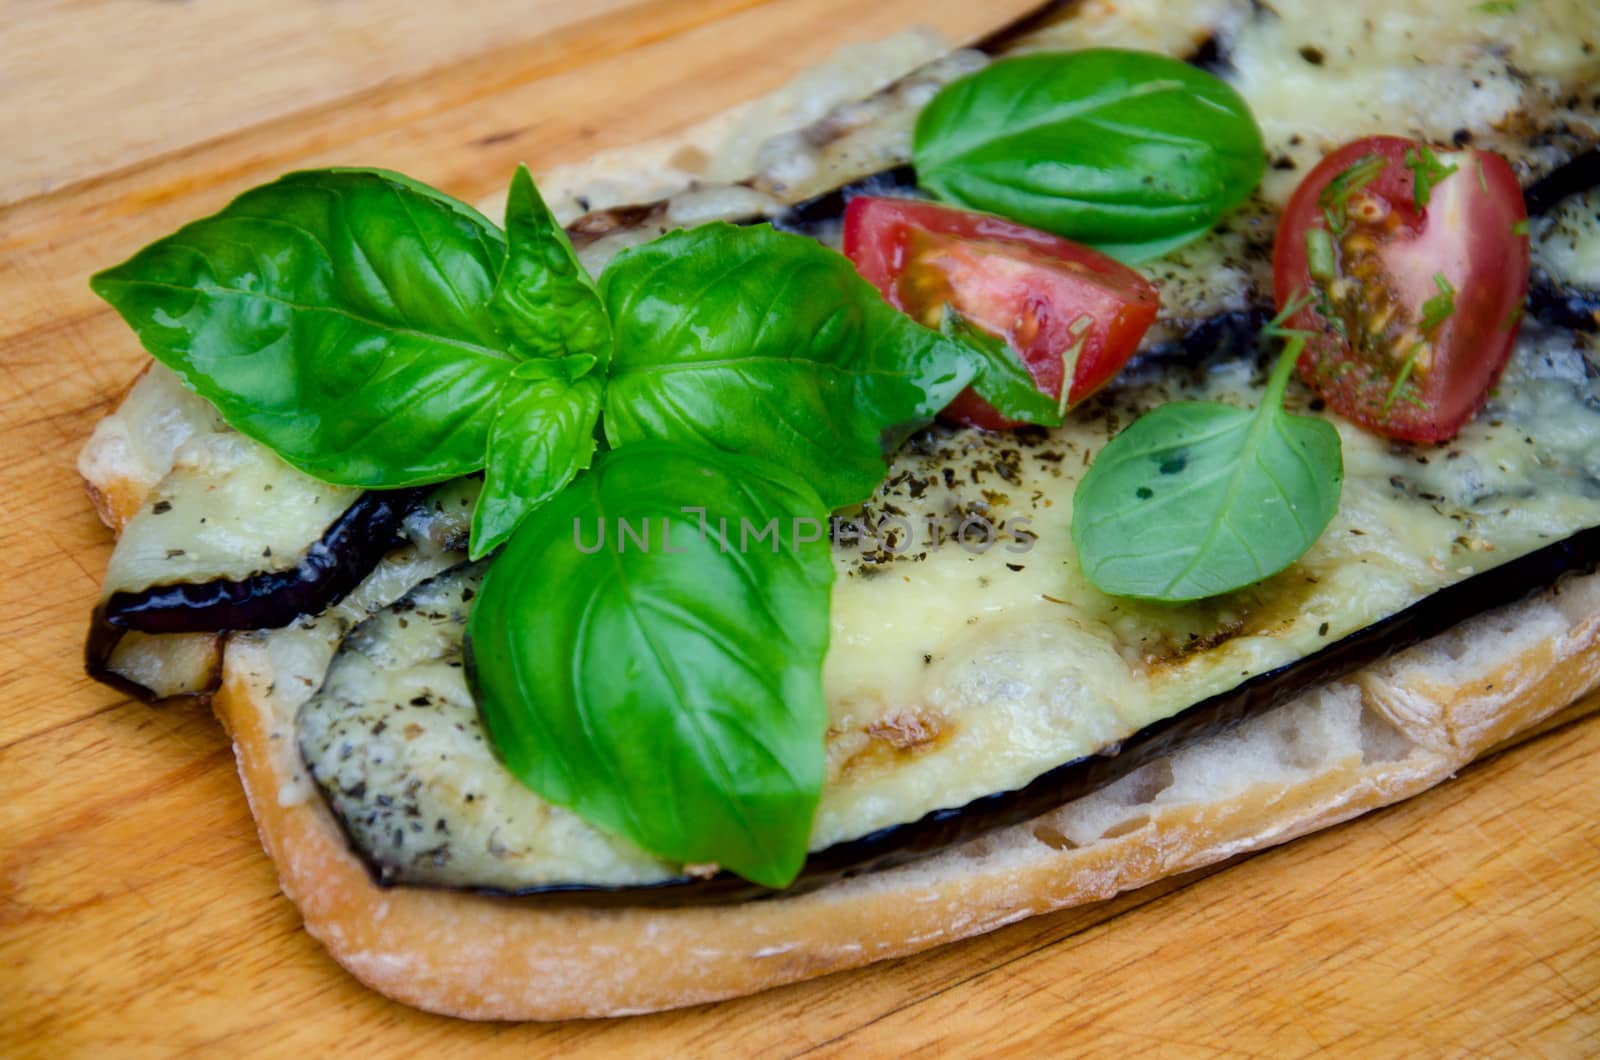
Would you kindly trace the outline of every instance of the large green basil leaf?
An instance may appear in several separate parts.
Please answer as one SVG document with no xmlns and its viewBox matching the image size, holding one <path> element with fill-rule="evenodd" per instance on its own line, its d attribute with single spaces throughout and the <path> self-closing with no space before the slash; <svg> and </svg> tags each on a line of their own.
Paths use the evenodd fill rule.
<svg viewBox="0 0 1600 1060">
<path fill-rule="evenodd" d="M 471 615 L 468 637 L 469 672 L 492 745 L 508 768 L 535 792 L 661 857 L 685 863 L 715 863 L 766 886 L 786 886 L 802 867 L 824 772 L 824 734 L 828 719 L 821 682 L 833 568 L 822 528 L 827 512 L 801 479 L 740 456 L 665 442 L 643 442 L 600 454 L 589 472 L 526 520 L 490 569 Z"/>
<path fill-rule="evenodd" d="M 601 277 L 601 291 L 612 316 L 617 345 L 605 405 L 605 431 L 613 446 L 651 438 L 695 440 L 726 451 L 742 452 L 806 474 L 830 508 L 843 506 L 868 497 L 886 475 L 884 455 L 943 408 L 974 378 L 975 355 L 891 308 L 844 257 L 808 239 L 777 232 L 767 226 L 738 227 L 720 223 L 673 233 L 617 256 Z"/>
<path fill-rule="evenodd" d="M 482 467 L 497 392 L 515 364 L 487 309 L 507 253 L 500 232 L 468 206 L 396 174 L 365 169 L 298 172 L 244 194 L 220 211 L 150 245 L 124 263 L 93 277 L 92 288 L 125 318 L 151 353 L 217 406 L 227 422 L 317 478 L 344 485 L 395 487 L 448 478 Z"/>
<path fill-rule="evenodd" d="M 1198 235 L 1251 193 L 1264 172 L 1263 138 L 1244 100 L 1228 84 L 1170 56 L 1112 49 L 1095 49 L 1069 53 L 1039 54 L 1004 60 L 946 86 L 919 116 L 914 137 L 914 158 L 920 184 L 944 199 L 997 214 L 1095 246 L 1131 262 L 1152 257 Z"/>
<path fill-rule="evenodd" d="M 1288 567 L 1315 543 L 1337 511 L 1344 475 L 1338 430 L 1321 418 L 1286 413 L 1282 403 L 1288 378 L 1304 345 L 1298 338 L 1283 353 L 1258 409 L 1250 410 L 1213 402 L 1171 402 L 1140 418 L 1102 450 L 1075 491 L 1072 536 L 1084 574 L 1096 587 L 1109 594 L 1170 602 L 1201 599 L 1248 586 Z"/>
<path fill-rule="evenodd" d="M 470 555 L 475 561 L 505 542 L 526 515 L 557 493 L 590 464 L 597 444 L 595 435 L 603 386 L 600 376 L 587 374 L 593 366 L 593 358 L 571 356 L 555 360 L 535 360 L 518 365 L 512 372 L 512 382 L 501 390 L 497 412 L 489 437 L 484 484 L 472 518 Z"/>
<path fill-rule="evenodd" d="M 528 354 L 542 357 L 591 356 L 603 372 L 610 355 L 612 327 L 594 283 L 579 260 L 567 236 L 538 193 L 527 168 L 521 165 L 514 175 L 507 202 L 505 220 L 510 252 L 488 308 L 502 328 Z"/>
</svg>

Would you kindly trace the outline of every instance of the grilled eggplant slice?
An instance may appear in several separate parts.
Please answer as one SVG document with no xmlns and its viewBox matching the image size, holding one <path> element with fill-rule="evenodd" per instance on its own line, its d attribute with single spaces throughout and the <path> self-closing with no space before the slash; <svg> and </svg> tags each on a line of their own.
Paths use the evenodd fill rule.
<svg viewBox="0 0 1600 1060">
<path fill-rule="evenodd" d="M 540 799 L 499 766 L 486 744 L 462 670 L 462 630 L 485 565 L 462 564 L 429 580 L 352 631 L 333 658 L 324 686 L 301 709 L 297 730 L 304 761 L 377 883 L 456 887 L 601 905 L 670 905 L 742 901 L 775 893 L 727 873 L 696 877 L 596 830 L 568 811 Z M 1191 742 L 1218 735 L 1302 692 L 1458 625 L 1461 616 L 1511 603 L 1571 575 L 1600 568 L 1600 528 L 1591 528 L 1460 583 L 1294 663 L 1259 676 L 1146 728 L 1123 743 L 1058 766 L 1018 789 L 992 794 L 817 851 L 785 894 L 799 894 L 843 877 L 898 866 L 984 832 L 1019 823 L 1112 783 Z"/>
<path fill-rule="evenodd" d="M 87 670 L 91 677 L 124 693 L 147 702 L 157 702 L 175 698 L 207 696 L 220 687 L 225 636 L 219 633 L 153 635 L 120 628 L 105 622 L 98 608 L 93 617 L 85 650 Z"/>
<path fill-rule="evenodd" d="M 671 868 L 627 843 L 610 838 L 566 810 L 547 804 L 498 765 L 488 747 L 463 673 L 462 629 L 487 561 L 459 565 L 421 584 L 400 600 L 358 625 L 343 641 L 318 692 L 300 710 L 296 731 L 303 759 L 352 840 L 381 882 L 458 883 L 508 890 L 587 879 L 611 885 L 649 883 L 674 874 Z"/>
<path fill-rule="evenodd" d="M 145 601 L 153 587 L 171 587 L 180 595 L 186 587 L 243 581 L 262 568 L 296 561 L 357 498 L 358 491 L 325 485 L 291 469 L 269 451 L 217 423 L 185 434 L 167 457 L 169 468 L 124 526 L 115 546 L 85 648 L 89 674 L 141 698 L 156 700 L 175 695 L 200 695 L 213 691 L 220 676 L 219 625 L 189 625 L 178 628 L 123 618 L 124 604 Z M 182 598 L 166 602 L 168 612 L 183 607 Z M 143 608 L 159 619 L 159 609 Z"/>
<path fill-rule="evenodd" d="M 1540 186 L 1544 189 L 1535 199 L 1535 188 L 1527 193 L 1530 202 L 1532 251 L 1537 264 L 1531 282 L 1529 312 L 1540 320 L 1563 327 L 1591 332 L 1600 330 L 1600 186 L 1600 153 L 1593 153 L 1551 174 Z M 1536 200 L 1541 209 L 1535 212 L 1533 206 Z"/>
<path fill-rule="evenodd" d="M 407 513 L 425 497 L 426 489 L 368 492 L 351 504 L 319 538 L 309 545 L 290 568 L 258 571 L 240 579 L 221 578 L 153 585 L 137 591 L 114 591 L 98 609 L 99 619 L 110 626 L 154 634 L 194 633 L 283 627 L 302 615 L 319 613 L 360 583 L 392 545 Z"/>
<path fill-rule="evenodd" d="M 94 612 L 85 651 L 89 674 L 128 693 L 153 701 L 181 695 L 205 695 L 217 688 L 225 631 L 277 628 L 326 609 L 361 582 L 404 533 L 446 539 L 457 548 L 464 542 L 475 484 L 364 493 L 315 481 L 282 463 L 271 451 L 223 428 L 195 435 L 176 450 L 172 467 L 124 528 L 112 556 L 101 600 Z"/>
<path fill-rule="evenodd" d="M 1600 372 L 1588 339 L 1530 325 L 1489 409 L 1450 445 L 1400 446 L 1345 427 L 1346 502 L 1327 535 L 1297 566 L 1267 582 L 1224 598 L 1172 609 L 1102 597 L 1080 581 L 1066 536 L 1071 496 L 1086 454 L 1149 405 L 1190 396 L 1248 401 L 1265 363 L 1252 351 L 1186 365 L 1148 363 L 1057 431 L 996 434 L 933 427 L 906 447 L 876 498 L 852 519 L 865 527 L 890 514 L 917 527 L 939 524 L 947 539 L 909 549 L 870 542 L 836 553 L 835 635 L 825 682 L 834 721 L 828 735 L 830 773 L 802 886 L 897 863 L 983 830 L 1024 819 L 1124 775 L 1181 741 L 1220 730 L 1301 690 L 1600 561 Z M 698 880 L 590 827 L 519 786 L 483 743 L 459 656 L 475 567 L 451 572 L 357 629 L 341 648 L 322 688 L 301 710 L 297 737 L 312 774 L 378 881 L 632 903 L 744 899 L 758 890 L 729 876 Z M 980 517 L 998 529 L 993 545 L 976 555 L 954 541 L 959 524 Z"/>
</svg>

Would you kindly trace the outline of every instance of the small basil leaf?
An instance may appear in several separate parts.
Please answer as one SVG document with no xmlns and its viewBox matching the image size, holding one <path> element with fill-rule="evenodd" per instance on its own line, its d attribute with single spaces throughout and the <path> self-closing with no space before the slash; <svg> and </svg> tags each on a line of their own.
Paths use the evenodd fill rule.
<svg viewBox="0 0 1600 1060">
<path fill-rule="evenodd" d="M 1058 426 L 1064 419 L 1065 403 L 1042 392 L 1018 353 L 1004 340 L 978 329 L 952 307 L 947 307 L 941 321 L 941 331 L 945 336 L 966 346 L 978 356 L 980 366 L 972 384 L 973 389 L 1003 416 L 1009 419 L 1045 426 Z M 1063 377 L 1063 390 L 1070 395 L 1071 373 Z"/>
<path fill-rule="evenodd" d="M 1251 192 L 1262 176 L 1265 161 L 1262 137 L 1242 96 L 1213 76 L 1171 57 L 1114 49 L 1096 49 L 1060 54 L 1038 54 L 1003 60 L 946 86 L 919 116 L 914 136 L 914 158 L 920 184 L 944 199 L 997 214 L 1137 260 L 1171 249 L 1178 237 L 1198 235 Z"/>
<path fill-rule="evenodd" d="M 529 362 L 517 366 L 512 379 L 500 392 L 497 412 L 489 437 L 484 483 L 472 518 L 470 555 L 475 561 L 504 543 L 528 514 L 561 490 L 589 465 L 596 447 L 595 430 L 599 416 L 602 384 L 599 376 L 585 374 L 595 365 L 592 357 Z"/>
<path fill-rule="evenodd" d="M 1288 567 L 1314 544 L 1337 511 L 1344 476 L 1338 431 L 1324 419 L 1285 413 L 1281 403 L 1289 374 L 1304 342 L 1299 339 L 1286 350 L 1259 407 L 1253 411 L 1212 402 L 1176 402 L 1159 407 L 1122 432 L 1101 452 L 1075 491 L 1072 536 L 1084 574 L 1099 590 L 1114 595 L 1173 602 L 1201 599 L 1248 586 Z"/>
<path fill-rule="evenodd" d="M 885 475 L 884 453 L 946 406 L 974 378 L 975 355 L 891 308 L 843 256 L 804 238 L 777 232 L 767 226 L 740 227 L 719 223 L 673 233 L 617 256 L 601 277 L 601 289 L 615 326 L 616 352 L 605 402 L 605 434 L 616 447 L 654 437 L 695 441 L 805 471 L 830 509 L 870 496 Z"/>
<path fill-rule="evenodd" d="M 398 175 L 380 171 L 342 169 L 295 173 L 244 194 L 218 213 L 186 226 L 91 280 L 93 289 L 126 319 L 149 352 L 217 407 L 226 421 L 314 477 L 342 485 L 396 487 L 450 478 L 481 467 L 497 394 L 514 363 L 485 311 L 507 252 L 500 233 L 470 207 Z"/>
<path fill-rule="evenodd" d="M 525 165 L 519 167 L 511 184 L 505 215 L 509 254 L 488 308 L 498 325 L 526 354 L 538 357 L 585 355 L 593 357 L 603 371 L 610 354 L 611 324 L 594 283 L 583 268 L 567 236 L 541 198 Z"/>
<path fill-rule="evenodd" d="M 526 520 L 490 569 L 470 617 L 468 665 L 487 732 L 503 763 L 536 793 L 663 858 L 685 863 L 716 863 L 760 884 L 779 888 L 792 881 L 803 863 L 824 772 L 824 735 L 828 720 L 820 676 L 829 633 L 829 598 L 833 569 L 822 528 L 827 511 L 801 479 L 740 456 L 662 442 L 645 442 L 599 454 L 589 472 Z M 749 536 L 770 526 L 775 538 Z"/>
</svg>

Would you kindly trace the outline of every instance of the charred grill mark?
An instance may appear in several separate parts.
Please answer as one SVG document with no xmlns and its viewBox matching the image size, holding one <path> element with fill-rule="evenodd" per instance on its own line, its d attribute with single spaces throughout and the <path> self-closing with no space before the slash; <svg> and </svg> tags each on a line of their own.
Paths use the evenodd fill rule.
<svg viewBox="0 0 1600 1060">
<path fill-rule="evenodd" d="M 1524 189 L 1524 199 L 1530 216 L 1537 216 L 1548 212 L 1569 196 L 1586 191 L 1600 183 L 1600 148 L 1591 147 L 1533 182 Z"/>
<path fill-rule="evenodd" d="M 1159 680 L 1180 669 L 1191 657 L 1212 651 L 1235 639 L 1273 636 L 1288 632 L 1302 619 L 1321 580 L 1297 564 L 1264 582 L 1232 594 L 1224 605 L 1234 616 L 1203 634 L 1191 633 L 1183 640 L 1171 639 L 1141 643 L 1144 664 L 1153 680 Z"/>
<path fill-rule="evenodd" d="M 945 719 L 935 711 L 914 711 L 903 710 L 893 712 L 883 719 L 868 726 L 865 733 L 874 740 L 883 743 L 899 752 L 917 751 L 932 745 L 944 735 L 947 725 Z"/>
<path fill-rule="evenodd" d="M 1548 276 L 1537 275 L 1530 286 L 1528 308 L 1531 314 L 1545 323 L 1575 331 L 1600 332 L 1600 292 L 1554 283 Z"/>
<path fill-rule="evenodd" d="M 930 708 L 893 710 L 882 718 L 863 727 L 829 728 L 826 738 L 828 747 L 830 780 L 847 774 L 873 770 L 891 769 L 910 758 L 947 743 L 955 731 L 950 719 Z"/>
<path fill-rule="evenodd" d="M 1186 57 L 1185 61 L 1203 71 L 1224 79 L 1229 75 L 1237 72 L 1231 58 L 1219 36 L 1213 34 L 1205 39 L 1193 53 Z"/>
<path fill-rule="evenodd" d="M 773 227 L 786 232 L 817 238 L 825 226 L 839 222 L 851 199 L 861 195 L 880 196 L 924 197 L 918 188 L 914 167 L 908 164 L 873 174 L 792 206 L 771 220 Z M 765 218 L 752 218 L 749 223 L 756 223 Z"/>
<path fill-rule="evenodd" d="M 1072 12 L 1079 5 L 1079 0 L 1051 0 L 1038 9 L 1022 15 L 1005 25 L 993 31 L 977 42 L 974 46 L 990 54 L 999 54 L 1038 31 L 1053 24 Z"/>
<path fill-rule="evenodd" d="M 616 232 L 636 229 L 647 226 L 666 227 L 669 202 L 664 200 L 648 204 L 615 207 L 585 214 L 568 225 L 566 230 L 575 247 L 580 249 Z"/>
<path fill-rule="evenodd" d="M 1246 629 L 1246 619 L 1238 618 L 1203 635 L 1191 633 L 1186 640 L 1155 645 L 1146 645 L 1144 663 L 1154 676 L 1164 669 L 1174 667 L 1194 655 L 1207 653 L 1244 634 Z"/>
</svg>

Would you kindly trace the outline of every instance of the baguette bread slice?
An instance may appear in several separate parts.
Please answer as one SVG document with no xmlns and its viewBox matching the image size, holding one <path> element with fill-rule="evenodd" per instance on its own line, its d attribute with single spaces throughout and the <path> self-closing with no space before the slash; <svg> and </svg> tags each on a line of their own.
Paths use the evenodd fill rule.
<svg viewBox="0 0 1600 1060">
<path fill-rule="evenodd" d="M 998 928 L 1027 916 L 1093 901 L 1323 828 L 1433 787 L 1477 756 L 1561 717 L 1600 707 L 1600 697 L 1579 702 L 1600 685 L 1600 575 L 1571 576 L 1517 604 L 1479 615 L 1449 632 L 1147 765 L 1107 788 L 1022 824 L 985 834 L 914 864 L 843 881 L 803 895 L 715 907 L 595 909 L 455 891 L 375 885 L 322 800 L 307 790 L 292 731 L 296 701 L 280 692 L 280 667 L 264 638 L 236 636 L 227 648 L 223 684 L 212 705 L 233 740 L 238 767 L 265 848 L 309 932 L 360 980 L 392 998 L 438 1013 L 478 1019 L 555 1019 L 622 1015 L 713 1001 L 917 951 Z M 149 475 L 131 449 L 102 442 L 82 462 L 91 495 L 112 527 L 145 496 Z"/>
<path fill-rule="evenodd" d="M 1600 575 L 1573 576 L 1518 603 L 1472 618 L 1453 630 L 1147 765 L 1105 789 L 1016 826 L 981 835 L 916 863 L 835 883 L 810 893 L 727 906 L 599 909 L 451 890 L 376 886 L 323 801 L 308 784 L 292 733 L 298 699 L 280 691 L 292 682 L 264 638 L 237 635 L 229 643 L 213 707 L 233 740 L 238 767 L 262 841 L 307 928 L 355 977 L 392 998 L 435 1012 L 476 1019 L 555 1019 L 623 1015 L 714 1001 L 918 951 L 992 930 L 1028 916 L 1094 901 L 1297 837 L 1424 791 L 1495 747 L 1600 706 L 1600 596 Z M 86 449 L 79 465 L 101 518 L 118 530 L 161 477 L 182 435 L 134 432 L 111 416 Z M 725 141 L 725 118 L 715 124 L 573 167 L 544 186 L 553 203 L 604 183 L 618 202 L 641 201 L 660 178 L 660 164 L 686 143 L 708 148 Z"/>
<path fill-rule="evenodd" d="M 1191 745 L 1099 792 L 1031 821 L 976 838 L 916 864 L 847 880 L 805 895 L 717 907 L 664 909 L 560 907 L 456 891 L 376 887 L 321 800 L 280 797 L 296 783 L 293 742 L 273 737 L 290 719 L 275 711 L 271 660 L 247 642 L 231 647 L 215 710 L 233 738 L 240 773 L 265 847 L 310 933 L 359 979 L 388 996 L 431 1011 L 478 1019 L 555 1019 L 622 1015 L 713 1001 L 906 954 L 985 932 L 1034 914 L 1097 900 L 1334 824 L 1433 787 L 1485 752 L 1549 720 L 1600 685 L 1600 576 L 1569 577 L 1552 589 L 1469 621 L 1457 629 L 1338 682 L 1315 688 L 1226 734 Z"/>
</svg>

